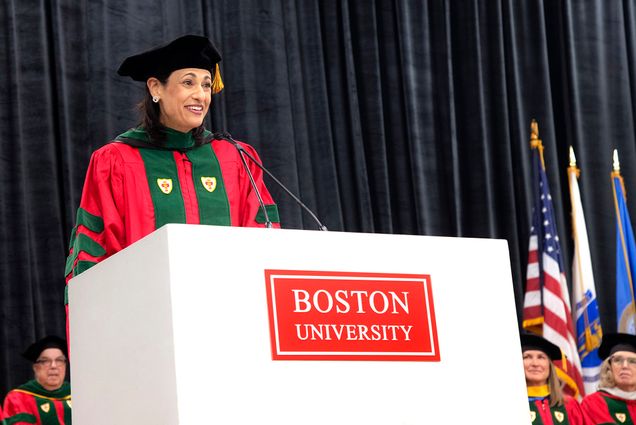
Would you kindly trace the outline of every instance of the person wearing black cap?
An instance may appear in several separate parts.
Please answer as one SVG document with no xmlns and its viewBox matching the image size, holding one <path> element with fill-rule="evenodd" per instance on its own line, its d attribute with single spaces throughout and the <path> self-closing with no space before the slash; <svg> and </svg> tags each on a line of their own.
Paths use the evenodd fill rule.
<svg viewBox="0 0 636 425">
<path fill-rule="evenodd" d="M 562 360 L 562 353 L 559 347 L 540 336 L 526 333 L 521 333 L 521 341 L 523 362 L 529 402 L 531 421 L 533 425 L 563 424 L 580 425 L 584 424 L 583 414 L 577 401 L 571 397 L 564 395 L 562 391 L 562 385 L 557 375 L 556 369 L 552 362 L 556 360 Z"/>
<path fill-rule="evenodd" d="M 601 365 L 598 391 L 585 397 L 581 405 L 588 424 L 595 425 L 615 423 L 636 424 L 636 336 L 622 333 L 611 333 L 603 335 L 601 344 L 598 351 L 599 357 L 604 360 Z"/>
<path fill-rule="evenodd" d="M 212 102 L 212 96 L 223 89 L 218 63 L 222 60 L 219 52 L 206 36 L 186 35 L 160 47 L 126 58 L 118 69 L 119 74 L 145 84 L 145 95 L 140 104 L 141 122 L 138 127 L 128 130 L 92 154 L 72 234 L 65 272 L 67 280 L 126 247 L 167 223 L 179 223 L 263 227 L 265 215 L 236 147 L 228 141 L 215 139 L 213 134 L 204 128 L 204 119 Z M 264 203 L 268 218 L 276 227 L 280 227 L 277 207 L 264 184 L 262 170 L 248 159 L 247 163 Z M 249 145 L 239 142 L 244 150 L 260 161 L 256 151 Z"/>
<path fill-rule="evenodd" d="M 67 345 L 65 340 L 55 336 L 47 336 L 29 346 L 22 355 L 33 363 L 34 379 L 9 392 L 4 401 L 4 409 L 5 419 L 8 424 L 66 425 L 71 425 L 71 401 L 70 384 L 65 381 L 67 360 Z"/>
</svg>

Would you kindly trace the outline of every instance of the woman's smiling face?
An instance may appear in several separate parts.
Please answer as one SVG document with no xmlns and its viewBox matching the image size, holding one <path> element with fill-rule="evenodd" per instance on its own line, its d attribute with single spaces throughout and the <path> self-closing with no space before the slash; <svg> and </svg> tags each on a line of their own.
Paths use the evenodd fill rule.
<svg viewBox="0 0 636 425">
<path fill-rule="evenodd" d="M 148 80 L 148 87 L 152 96 L 158 97 L 161 111 L 160 122 L 165 126 L 184 133 L 201 126 L 211 103 L 212 79 L 210 70 L 195 68 L 184 68 L 172 72 L 168 78 L 166 84 L 162 84 L 159 80 L 153 77 Z"/>
<path fill-rule="evenodd" d="M 536 350 L 527 350 L 523 352 L 523 359 L 525 375 L 527 385 L 538 386 L 547 384 L 550 371 L 550 359 L 544 351 Z"/>
</svg>

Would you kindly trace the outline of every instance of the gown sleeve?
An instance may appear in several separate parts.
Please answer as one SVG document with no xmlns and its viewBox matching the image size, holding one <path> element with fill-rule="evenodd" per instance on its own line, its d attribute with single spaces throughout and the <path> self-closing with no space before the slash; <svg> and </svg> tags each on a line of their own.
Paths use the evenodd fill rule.
<svg viewBox="0 0 636 425">
<path fill-rule="evenodd" d="M 77 211 L 75 225 L 71 234 L 69 254 L 66 263 L 65 274 L 67 283 L 72 277 L 77 275 L 122 249 L 125 240 L 122 211 L 123 201 L 123 162 L 117 150 L 107 145 L 92 155 L 84 184 L 79 207 Z"/>
<path fill-rule="evenodd" d="M 585 425 L 583 413 L 580 405 L 578 401 L 571 397 L 567 397 L 565 401 L 565 406 L 569 421 L 570 425 Z"/>
<path fill-rule="evenodd" d="M 247 227 L 263 227 L 265 220 L 265 216 L 262 210 L 257 196 L 254 191 L 246 171 L 241 166 L 240 170 L 242 198 L 245 199 L 245 203 L 241 209 L 240 226 Z M 280 219 L 278 209 L 269 191 L 265 185 L 263 177 L 263 172 L 250 158 L 246 158 L 247 163 L 263 201 L 270 220 L 275 228 L 280 228 Z M 262 162 L 255 149 L 249 145 L 241 142 L 244 149 L 261 164 Z"/>
<path fill-rule="evenodd" d="M 14 425 L 37 424 L 37 418 L 35 414 L 36 409 L 36 405 L 33 397 L 27 395 L 16 391 L 10 391 L 7 395 L 4 401 L 4 413 L 5 423 Z"/>
</svg>

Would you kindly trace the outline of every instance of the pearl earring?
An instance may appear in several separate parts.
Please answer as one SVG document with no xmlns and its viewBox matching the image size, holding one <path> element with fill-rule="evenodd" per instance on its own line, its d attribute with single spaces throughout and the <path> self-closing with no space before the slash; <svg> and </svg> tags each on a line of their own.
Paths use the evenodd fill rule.
<svg viewBox="0 0 636 425">
<path fill-rule="evenodd" d="M 158 103 L 159 102 L 159 98 L 158 96 L 154 96 L 153 95 L 152 100 L 154 103 Z"/>
</svg>

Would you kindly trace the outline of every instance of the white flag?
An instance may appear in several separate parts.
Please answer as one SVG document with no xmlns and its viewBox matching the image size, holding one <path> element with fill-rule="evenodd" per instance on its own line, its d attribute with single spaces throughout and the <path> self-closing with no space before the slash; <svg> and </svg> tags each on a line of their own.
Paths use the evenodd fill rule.
<svg viewBox="0 0 636 425">
<path fill-rule="evenodd" d="M 598 356 L 597 352 L 602 335 L 595 288 L 591 257 L 584 215 L 578 183 L 579 171 L 576 164 L 573 151 L 570 146 L 570 165 L 568 169 L 569 183 L 572 211 L 574 250 L 572 277 L 576 320 L 577 345 L 581 361 L 585 395 L 596 391 L 600 375 L 600 367 L 601 361 Z"/>
</svg>

